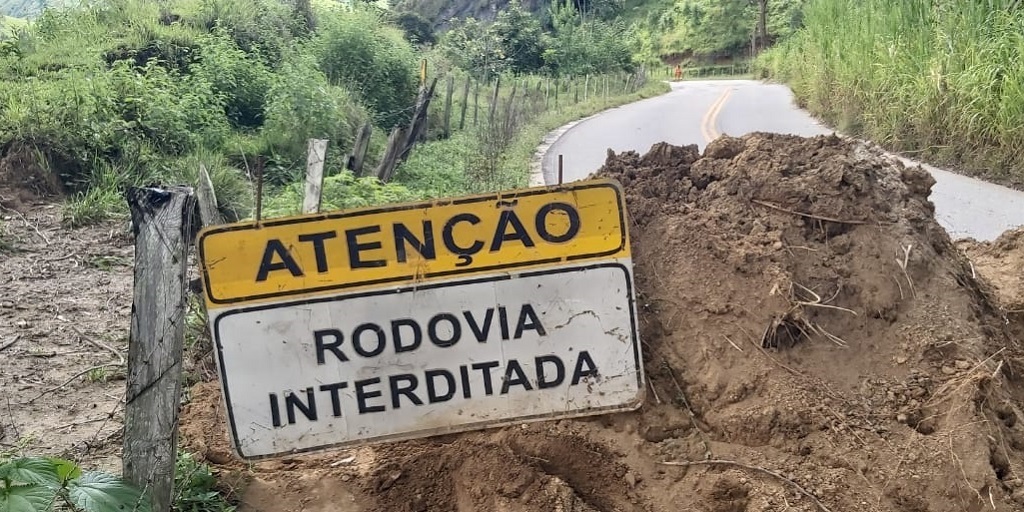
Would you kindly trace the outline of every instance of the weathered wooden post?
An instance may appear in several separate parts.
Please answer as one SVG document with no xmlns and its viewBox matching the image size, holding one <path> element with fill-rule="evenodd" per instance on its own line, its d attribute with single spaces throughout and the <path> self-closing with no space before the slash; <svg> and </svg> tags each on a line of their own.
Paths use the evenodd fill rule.
<svg viewBox="0 0 1024 512">
<path fill-rule="evenodd" d="M 320 209 L 324 176 L 323 172 L 328 141 L 321 139 L 308 139 L 307 170 L 305 182 L 304 197 L 302 208 L 302 214 L 318 213 Z"/>
<path fill-rule="evenodd" d="M 493 127 L 494 120 L 498 104 L 498 100 L 500 87 L 500 76 L 498 76 L 495 82 L 495 86 L 491 101 L 488 120 L 488 128 Z"/>
<path fill-rule="evenodd" d="M 185 187 L 164 188 L 131 188 L 125 193 L 131 214 L 135 243 L 134 288 L 130 330 L 123 453 L 124 479 L 148 493 L 155 512 L 169 512 L 172 506 L 179 407 L 180 403 L 185 319 L 188 251 L 193 233 L 193 216 L 196 206 L 193 189 Z"/>
<path fill-rule="evenodd" d="M 473 121 L 473 125 L 477 127 L 478 121 L 479 105 L 480 87 L 480 83 L 476 81 L 474 88 L 474 100 Z"/>
<path fill-rule="evenodd" d="M 353 153 L 348 163 L 349 169 L 353 171 L 356 176 L 361 176 L 365 158 L 372 133 L 372 123 L 366 122 L 357 133 L 353 149 Z"/>
<path fill-rule="evenodd" d="M 221 224 L 225 222 L 218 209 L 218 204 L 213 184 L 207 169 L 204 164 L 200 164 L 200 170 L 197 197 L 201 219 L 203 226 Z"/>
<path fill-rule="evenodd" d="M 446 85 L 446 91 L 443 115 L 443 138 L 448 139 L 451 133 L 451 125 L 452 103 L 454 88 L 454 75 L 449 74 Z"/>
<path fill-rule="evenodd" d="M 468 108 L 468 101 L 470 86 L 470 80 L 467 78 L 465 82 L 461 99 L 461 110 L 459 126 L 459 131 L 464 130 L 465 126 L 466 117 Z"/>
</svg>

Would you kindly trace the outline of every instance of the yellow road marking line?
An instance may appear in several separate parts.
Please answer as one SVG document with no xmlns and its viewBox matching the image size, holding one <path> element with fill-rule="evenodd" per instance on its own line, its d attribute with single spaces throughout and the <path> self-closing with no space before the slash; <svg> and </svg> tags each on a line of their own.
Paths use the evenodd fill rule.
<svg viewBox="0 0 1024 512">
<path fill-rule="evenodd" d="M 702 118 L 701 125 L 701 133 L 707 143 L 709 143 L 721 135 L 717 130 L 717 118 L 728 99 L 733 92 L 733 88 L 728 88 L 719 96 Z"/>
</svg>

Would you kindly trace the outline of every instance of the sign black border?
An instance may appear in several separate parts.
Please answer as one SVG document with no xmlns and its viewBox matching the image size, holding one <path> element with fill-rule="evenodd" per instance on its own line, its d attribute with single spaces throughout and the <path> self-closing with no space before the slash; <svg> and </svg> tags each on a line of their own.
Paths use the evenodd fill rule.
<svg viewBox="0 0 1024 512">
<path fill-rule="evenodd" d="M 456 433 L 544 419 L 566 418 L 566 413 L 570 413 L 572 417 L 635 409 L 641 405 L 645 394 L 643 366 L 641 357 L 633 279 L 629 268 L 622 262 L 552 268 L 518 274 L 514 273 L 463 280 L 433 283 L 396 289 L 376 290 L 340 296 L 313 298 L 294 302 L 256 305 L 226 312 L 218 317 L 214 323 L 214 336 L 223 398 L 227 412 L 232 443 L 235 453 L 243 460 L 254 461 L 294 454 L 307 453 L 351 446 L 363 446 L 384 442 L 422 438 L 437 435 Z M 502 420 L 483 421 L 463 424 L 447 429 L 426 429 L 433 434 L 423 435 L 424 430 L 389 435 L 371 439 L 364 439 L 248 457 L 242 453 L 228 387 L 220 337 L 220 320 L 236 314 L 327 302 L 339 302 L 352 299 L 489 282 L 508 281 L 519 278 L 579 272 L 600 268 L 618 268 L 624 272 L 631 328 L 630 336 L 633 347 L 638 393 L 634 403 L 617 406 L 560 411 L 555 415 L 547 413 Z"/>
<path fill-rule="evenodd" d="M 263 227 L 288 225 L 358 217 L 383 213 L 404 211 L 434 206 L 460 205 L 500 200 L 513 200 L 517 198 L 562 191 L 584 190 L 596 188 L 610 188 L 615 192 L 619 208 L 620 234 L 620 245 L 614 250 L 568 256 L 564 261 L 573 261 L 611 255 L 625 249 L 628 233 L 626 222 L 626 210 L 621 186 L 614 180 L 604 180 L 576 187 L 572 184 L 508 192 L 449 200 L 420 202 L 384 207 L 325 213 L 314 216 L 293 217 L 256 223 L 238 224 L 208 228 L 200 233 L 197 245 L 204 291 L 209 301 L 214 304 L 227 305 L 264 299 L 277 298 L 364 286 L 402 282 L 417 279 L 454 276 L 463 274 L 496 271 L 561 262 L 564 258 L 554 258 L 520 261 L 484 267 L 474 267 L 422 274 L 410 274 L 382 279 L 334 284 L 304 289 L 252 295 L 228 299 L 221 299 L 214 296 L 206 266 L 205 241 L 208 236 L 219 233 L 259 229 Z"/>
</svg>

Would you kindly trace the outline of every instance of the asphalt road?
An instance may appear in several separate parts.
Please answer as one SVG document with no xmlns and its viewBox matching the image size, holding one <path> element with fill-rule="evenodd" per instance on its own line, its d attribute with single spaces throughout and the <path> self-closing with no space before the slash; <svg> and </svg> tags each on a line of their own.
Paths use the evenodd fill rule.
<svg viewBox="0 0 1024 512">
<path fill-rule="evenodd" d="M 603 164 L 609 148 L 617 152 L 632 150 L 644 153 L 655 143 L 663 141 L 679 145 L 696 144 L 702 149 L 710 141 L 722 134 L 737 136 L 756 131 L 784 133 L 810 136 L 832 132 L 794 104 L 791 92 L 786 86 L 747 80 L 722 80 L 718 81 L 690 81 L 673 84 L 673 92 L 610 110 L 580 123 L 561 136 L 548 150 L 542 164 L 545 182 L 557 182 L 557 157 L 563 154 L 563 177 L 567 182 L 584 179 Z M 923 166 L 937 179 L 930 198 L 936 206 L 936 218 L 954 238 L 971 237 L 981 240 L 992 240 L 1007 229 L 1024 225 L 1024 193 L 929 166 Z"/>
</svg>

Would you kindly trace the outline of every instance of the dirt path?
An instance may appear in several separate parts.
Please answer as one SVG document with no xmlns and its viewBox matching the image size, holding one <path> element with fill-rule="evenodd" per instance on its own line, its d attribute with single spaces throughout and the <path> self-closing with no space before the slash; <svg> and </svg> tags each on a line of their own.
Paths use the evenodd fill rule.
<svg viewBox="0 0 1024 512">
<path fill-rule="evenodd" d="M 0 188 L 0 346 L 6 347 L 0 352 L 0 450 L 63 455 L 109 470 L 120 471 L 119 453 L 125 368 L 122 359 L 126 353 L 131 303 L 131 268 L 133 251 L 123 223 L 107 223 L 85 229 L 69 230 L 61 225 L 61 208 L 52 200 L 36 199 L 14 190 Z"/>
</svg>

